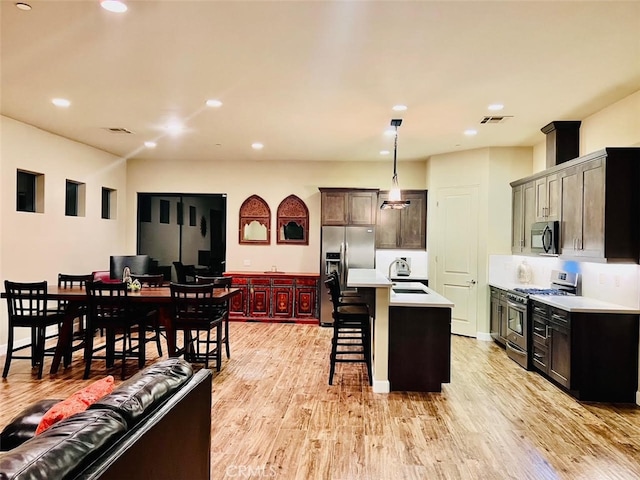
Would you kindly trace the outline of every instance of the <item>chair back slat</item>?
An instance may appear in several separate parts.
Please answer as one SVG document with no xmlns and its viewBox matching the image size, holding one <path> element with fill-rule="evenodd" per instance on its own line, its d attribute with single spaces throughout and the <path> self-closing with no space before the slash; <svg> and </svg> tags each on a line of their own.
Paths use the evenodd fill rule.
<svg viewBox="0 0 640 480">
<path fill-rule="evenodd" d="M 5 290 L 7 298 L 8 313 L 10 317 L 45 317 L 48 299 L 47 290 L 47 281 L 25 283 L 17 282 L 13 282 L 5 280 Z"/>
<path fill-rule="evenodd" d="M 77 275 L 73 274 L 68 274 L 58 273 L 58 288 L 70 288 L 79 287 L 84 288 L 87 282 L 95 280 L 92 274 Z"/>
<path fill-rule="evenodd" d="M 216 313 L 216 304 L 214 300 L 214 289 L 213 284 L 179 284 L 171 283 L 170 285 L 174 319 L 177 323 L 184 322 L 198 321 L 207 322 L 212 320 Z"/>
<path fill-rule="evenodd" d="M 86 291 L 88 299 L 89 315 L 94 326 L 99 326 L 108 321 L 119 322 L 123 322 L 128 320 L 130 312 L 130 302 L 128 296 L 128 291 L 126 283 L 107 283 L 90 281 L 86 283 Z"/>
</svg>

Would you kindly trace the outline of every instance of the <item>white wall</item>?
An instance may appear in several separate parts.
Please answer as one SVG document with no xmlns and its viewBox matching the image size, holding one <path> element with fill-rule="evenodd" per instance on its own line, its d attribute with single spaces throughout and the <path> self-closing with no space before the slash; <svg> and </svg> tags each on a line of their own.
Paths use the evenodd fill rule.
<svg viewBox="0 0 640 480">
<path fill-rule="evenodd" d="M 250 161 L 206 163 L 184 161 L 169 163 L 139 160 L 129 160 L 127 166 L 128 192 L 130 198 L 136 198 L 136 192 L 201 193 L 227 194 L 227 258 L 226 269 L 230 271 L 268 271 L 274 265 L 281 271 L 318 273 L 320 252 L 320 193 L 317 187 L 353 187 L 389 189 L 393 171 L 391 162 L 362 163 L 358 162 L 270 162 Z M 309 245 L 276 245 L 276 214 L 279 203 L 290 194 L 295 194 L 307 204 L 310 217 Z M 239 245 L 239 208 L 246 198 L 254 194 L 261 196 L 268 204 L 271 210 L 271 245 Z M 425 162 L 400 162 L 398 168 L 399 181 L 402 187 L 408 189 L 424 189 Z M 135 251 L 136 233 L 136 202 L 128 202 L 127 246 Z"/>
<path fill-rule="evenodd" d="M 488 254 L 493 253 L 509 253 L 511 241 L 511 191 L 510 182 L 531 174 L 532 162 L 532 148 L 500 148 L 496 147 L 443 154 L 431 157 L 428 162 L 428 189 L 430 193 L 427 233 L 427 243 L 429 247 L 429 286 L 437 285 L 435 258 L 440 247 L 437 241 L 436 212 L 435 202 L 440 188 L 478 186 L 478 239 L 477 320 L 477 330 L 481 336 L 488 335 L 490 331 L 488 311 Z"/>
<path fill-rule="evenodd" d="M 619 147 L 640 146 L 640 90 L 623 99 L 584 119 L 572 118 L 566 120 L 581 120 L 579 156 L 588 154 L 606 147 Z M 534 146 L 533 173 L 546 170 L 546 138 Z M 549 122 L 562 119 L 550 119 Z"/>
<path fill-rule="evenodd" d="M 0 278 L 15 281 L 42 281 L 57 282 L 57 273 L 84 273 L 109 268 L 109 256 L 112 252 L 135 253 L 135 249 L 125 250 L 126 200 L 126 172 L 125 161 L 102 151 L 77 143 L 5 117 L 0 117 L 0 176 L 2 187 L 0 195 L 0 217 L 2 228 L 0 234 Z M 45 174 L 44 213 L 16 212 L 16 172 L 17 168 Z M 65 179 L 86 183 L 86 212 L 84 217 L 65 217 Z M 101 219 L 101 190 L 103 186 L 117 190 L 117 206 L 116 219 Z M 0 306 L 0 345 L 6 345 L 6 306 L 3 300 Z"/>
</svg>

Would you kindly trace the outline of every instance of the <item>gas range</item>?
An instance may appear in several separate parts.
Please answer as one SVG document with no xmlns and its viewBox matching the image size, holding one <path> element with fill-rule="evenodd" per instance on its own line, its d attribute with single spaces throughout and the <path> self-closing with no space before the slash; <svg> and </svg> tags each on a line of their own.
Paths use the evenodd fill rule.
<svg viewBox="0 0 640 480">
<path fill-rule="evenodd" d="M 526 369 L 530 368 L 532 361 L 529 354 L 531 342 L 530 322 L 529 313 L 530 296 L 535 295 L 577 295 L 579 291 L 579 274 L 553 270 L 551 274 L 550 288 L 530 287 L 520 287 L 507 291 L 507 328 L 506 345 L 507 355 Z"/>
<path fill-rule="evenodd" d="M 556 288 L 514 288 L 513 291 L 526 295 L 576 295 L 568 291 Z"/>
<path fill-rule="evenodd" d="M 578 295 L 579 275 L 580 274 L 554 270 L 551 273 L 550 284 L 550 288 L 530 287 L 518 287 L 508 292 L 508 296 L 521 303 L 526 303 L 528 297 L 532 295 L 555 295 L 559 296 L 570 295 Z"/>
</svg>

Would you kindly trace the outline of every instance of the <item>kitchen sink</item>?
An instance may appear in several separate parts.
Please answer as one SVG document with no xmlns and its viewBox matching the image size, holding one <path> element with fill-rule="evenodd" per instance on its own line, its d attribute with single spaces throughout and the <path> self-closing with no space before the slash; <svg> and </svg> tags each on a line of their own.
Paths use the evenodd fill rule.
<svg viewBox="0 0 640 480">
<path fill-rule="evenodd" d="M 393 292 L 397 294 L 428 294 L 428 292 L 420 289 L 402 288 L 392 288 Z"/>
</svg>

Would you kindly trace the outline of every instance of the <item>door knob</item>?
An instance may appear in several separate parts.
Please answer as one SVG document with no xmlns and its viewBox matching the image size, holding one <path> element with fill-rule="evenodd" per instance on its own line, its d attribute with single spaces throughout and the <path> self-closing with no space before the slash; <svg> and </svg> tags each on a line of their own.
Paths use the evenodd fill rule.
<svg viewBox="0 0 640 480">
<path fill-rule="evenodd" d="M 467 282 L 471 284 L 471 285 L 475 285 L 476 283 L 476 281 L 475 280 L 471 280 Z"/>
</svg>

